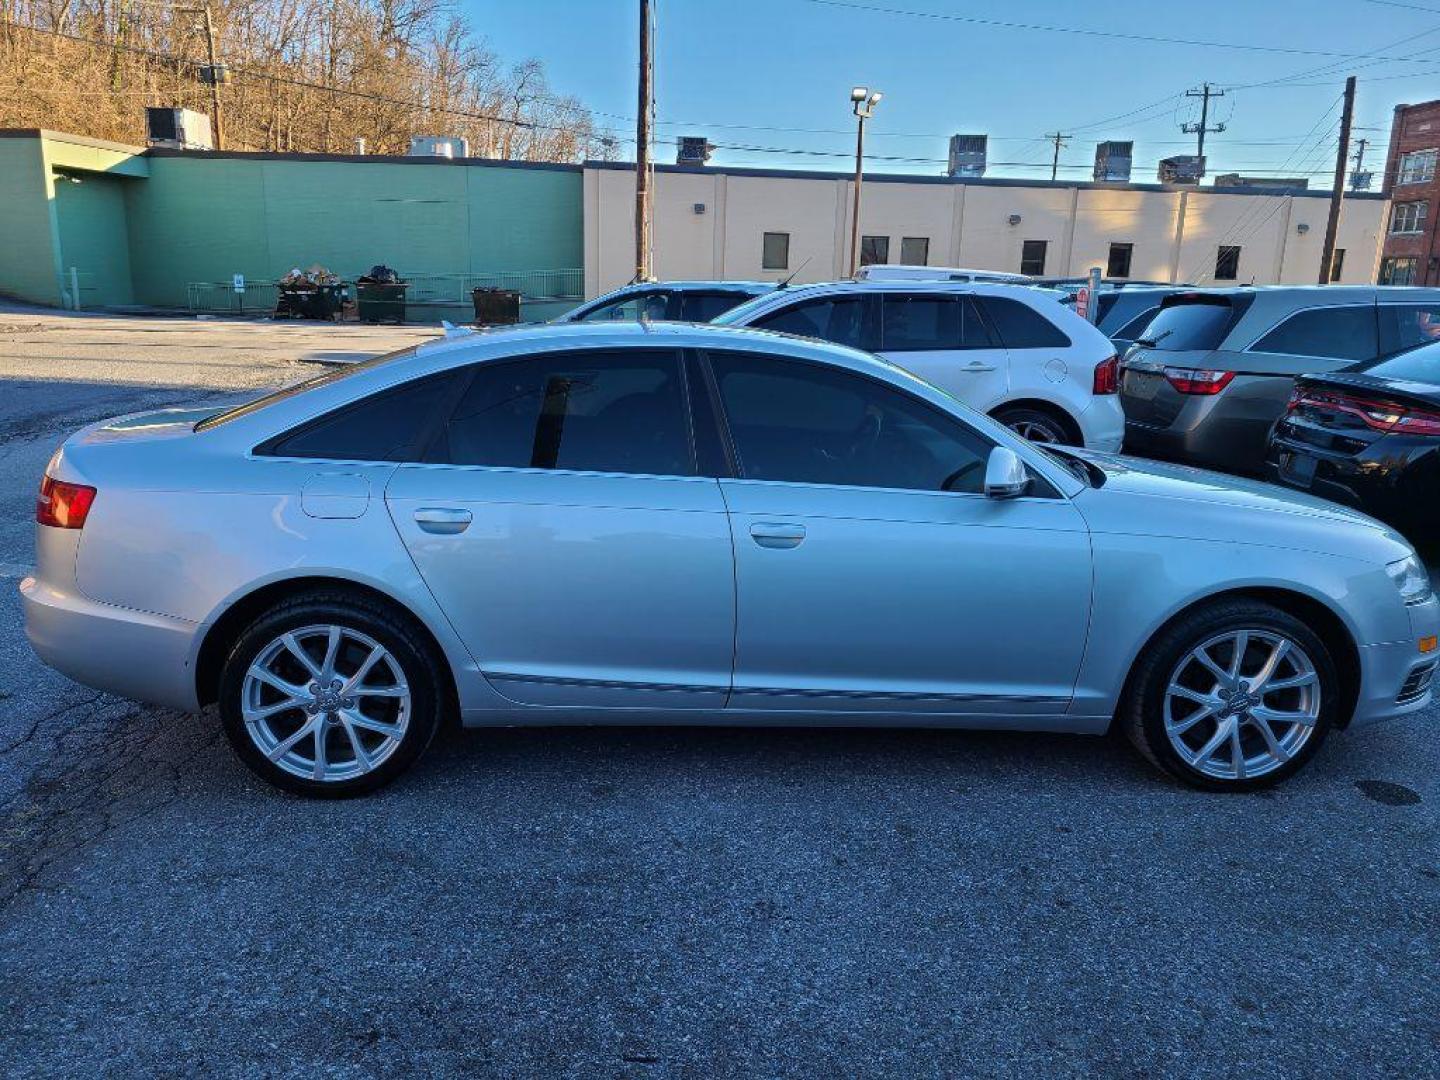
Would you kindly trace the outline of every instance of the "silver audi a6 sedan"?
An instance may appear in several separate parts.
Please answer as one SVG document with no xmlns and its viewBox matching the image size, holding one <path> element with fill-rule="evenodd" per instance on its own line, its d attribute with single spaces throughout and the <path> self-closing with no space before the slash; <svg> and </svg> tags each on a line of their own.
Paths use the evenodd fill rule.
<svg viewBox="0 0 1440 1080">
<path fill-rule="evenodd" d="M 1429 703 L 1440 618 L 1425 572 L 1403 539 L 1369 518 L 1302 495 L 1193 470 L 1028 443 L 906 372 L 862 352 L 768 332 L 675 324 L 579 324 L 468 334 L 336 371 L 227 411 L 159 411 L 96 424 L 70 437 L 49 463 L 37 507 L 37 572 L 21 583 L 28 636 L 43 660 L 87 685 L 189 711 L 213 702 L 237 754 L 265 780 L 310 795 L 351 795 L 379 787 L 413 763 L 448 716 L 473 726 L 639 722 L 973 727 L 1101 733 L 1117 723 L 1154 764 L 1194 786 L 1227 791 L 1269 785 L 1299 770 L 1333 729 L 1416 711 Z"/>
</svg>

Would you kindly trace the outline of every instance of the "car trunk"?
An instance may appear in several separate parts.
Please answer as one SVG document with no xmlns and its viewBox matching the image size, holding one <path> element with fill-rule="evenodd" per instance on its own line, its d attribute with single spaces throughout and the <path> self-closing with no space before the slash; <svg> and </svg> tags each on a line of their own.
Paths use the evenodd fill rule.
<svg viewBox="0 0 1440 1080">
<path fill-rule="evenodd" d="M 1188 397 L 1166 376 L 1166 369 L 1197 370 L 1229 370 L 1216 354 L 1249 302 L 1249 297 L 1234 299 L 1225 295 L 1185 293 L 1167 297 L 1143 334 L 1126 354 L 1121 381 L 1122 404 L 1128 420 L 1156 427 L 1167 427 L 1178 417 Z"/>
<path fill-rule="evenodd" d="M 1282 423 L 1282 434 L 1288 440 L 1331 453 L 1345 455 L 1358 454 L 1391 432 L 1386 426 L 1387 406 L 1434 413 L 1437 407 L 1429 396 L 1407 393 L 1391 381 L 1360 375 L 1349 376 L 1341 374 L 1321 379 L 1303 379 L 1297 389 L 1297 400 L 1293 401 Z"/>
</svg>

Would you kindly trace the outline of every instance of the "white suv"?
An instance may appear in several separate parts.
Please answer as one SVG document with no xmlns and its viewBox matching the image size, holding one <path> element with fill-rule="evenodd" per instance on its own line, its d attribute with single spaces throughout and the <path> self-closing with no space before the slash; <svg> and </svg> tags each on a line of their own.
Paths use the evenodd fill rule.
<svg viewBox="0 0 1440 1080">
<path fill-rule="evenodd" d="M 1111 342 L 1096 328 L 1045 293 L 1023 286 L 979 282 L 839 282 L 780 289 L 738 306 L 713 321 L 720 324 L 755 327 L 821 339 L 875 352 L 1033 440 L 1078 445 L 1104 451 L 1119 451 L 1124 435 L 1124 418 L 1117 393 L 1119 361 Z"/>
</svg>

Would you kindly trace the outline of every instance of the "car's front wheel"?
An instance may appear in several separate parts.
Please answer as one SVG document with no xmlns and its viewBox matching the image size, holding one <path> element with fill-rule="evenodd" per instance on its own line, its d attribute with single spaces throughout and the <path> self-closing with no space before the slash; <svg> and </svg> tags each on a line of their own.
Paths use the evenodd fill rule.
<svg viewBox="0 0 1440 1080">
<path fill-rule="evenodd" d="M 279 787 L 307 796 L 336 797 L 364 794 L 385 785 L 414 762 L 433 738 L 444 701 L 440 687 L 445 686 L 433 649 L 410 619 L 366 597 L 320 591 L 282 602 L 256 619 L 237 639 L 222 670 L 219 700 L 223 729 L 238 755 L 258 776 Z"/>
<path fill-rule="evenodd" d="M 1193 786 L 1211 790 L 1254 790 L 1275 785 L 1297 772 L 1316 753 L 1335 720 L 1340 694 L 1335 662 L 1322 639 L 1298 617 L 1271 605 L 1250 600 L 1222 601 L 1184 615 L 1156 638 L 1138 661 L 1118 717 L 1136 748 L 1160 768 Z"/>
</svg>

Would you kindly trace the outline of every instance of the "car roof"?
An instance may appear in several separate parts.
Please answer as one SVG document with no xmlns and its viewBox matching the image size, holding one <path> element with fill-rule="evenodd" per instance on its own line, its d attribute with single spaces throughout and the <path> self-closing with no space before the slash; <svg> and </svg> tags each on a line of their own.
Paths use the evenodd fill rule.
<svg viewBox="0 0 1440 1080">
<path fill-rule="evenodd" d="M 905 293 L 926 292 L 949 293 L 957 292 L 985 294 L 1001 296 L 1044 296 L 1055 292 L 1019 282 L 965 281 L 918 279 L 914 280 L 844 280 L 793 285 L 773 291 L 772 296 L 819 296 L 852 292 L 865 293 L 900 292 Z"/>
<path fill-rule="evenodd" d="M 777 283 L 751 280 L 679 280 L 675 281 L 648 281 L 631 283 L 601 295 L 610 296 L 633 290 L 662 289 L 679 292 L 690 291 L 709 291 L 724 290 L 760 292 L 768 291 L 777 287 Z"/>
</svg>

